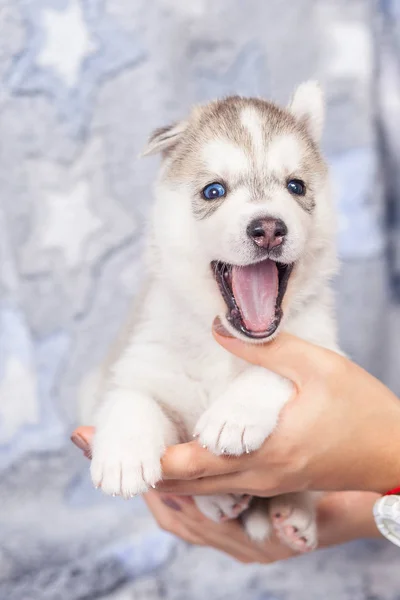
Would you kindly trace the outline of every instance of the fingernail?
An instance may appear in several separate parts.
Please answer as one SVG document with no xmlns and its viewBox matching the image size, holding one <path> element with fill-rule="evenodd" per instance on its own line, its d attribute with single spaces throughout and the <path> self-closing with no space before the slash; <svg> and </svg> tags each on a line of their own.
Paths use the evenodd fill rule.
<svg viewBox="0 0 400 600">
<path fill-rule="evenodd" d="M 90 459 L 91 457 L 91 450 L 90 446 L 83 437 L 78 434 L 73 434 L 70 439 L 83 453 L 86 457 Z"/>
<path fill-rule="evenodd" d="M 176 511 L 181 511 L 181 507 L 180 506 L 177 502 L 170 497 L 166 496 L 164 496 L 160 498 L 164 504 L 170 508 Z"/>
<path fill-rule="evenodd" d="M 223 337 L 233 338 L 231 337 L 233 337 L 229 331 L 225 328 L 221 321 L 219 317 L 214 318 L 213 327 L 214 332 Z"/>
</svg>

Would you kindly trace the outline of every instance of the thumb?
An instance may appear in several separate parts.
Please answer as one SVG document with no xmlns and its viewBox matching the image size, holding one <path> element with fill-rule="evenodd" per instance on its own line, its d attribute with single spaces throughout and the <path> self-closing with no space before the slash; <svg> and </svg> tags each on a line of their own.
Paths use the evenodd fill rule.
<svg viewBox="0 0 400 600">
<path fill-rule="evenodd" d="M 284 332 L 280 333 L 278 337 L 272 341 L 261 344 L 250 344 L 230 336 L 223 326 L 218 317 L 213 324 L 213 334 L 216 341 L 228 351 L 250 363 L 264 367 L 290 380 L 298 387 L 305 383 L 311 375 L 324 370 L 327 362 L 333 353 L 325 349 Z"/>
</svg>

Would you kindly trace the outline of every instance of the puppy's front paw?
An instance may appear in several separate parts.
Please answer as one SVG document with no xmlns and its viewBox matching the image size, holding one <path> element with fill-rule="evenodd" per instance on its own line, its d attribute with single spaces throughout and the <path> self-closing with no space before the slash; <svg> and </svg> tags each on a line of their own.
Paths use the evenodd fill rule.
<svg viewBox="0 0 400 600">
<path fill-rule="evenodd" d="M 106 493 L 112 495 L 120 495 L 127 498 L 144 493 L 161 479 L 162 474 L 160 461 L 162 454 L 158 443 L 151 440 L 145 440 L 137 435 L 128 436 L 123 433 L 117 431 L 111 435 L 107 432 L 102 432 L 95 436 L 92 452 L 91 474 L 94 485 Z"/>
<path fill-rule="evenodd" d="M 258 411 L 250 410 L 244 405 L 237 405 L 225 402 L 217 402 L 203 414 L 196 425 L 195 432 L 200 444 L 215 454 L 239 455 L 257 450 L 271 433 L 276 424 L 276 417 L 267 410 L 262 414 Z"/>
<path fill-rule="evenodd" d="M 200 444 L 216 454 L 224 454 L 239 455 L 257 450 L 276 427 L 280 410 L 289 399 L 292 392 L 292 383 L 261 367 L 250 367 L 241 373 L 232 383 L 224 393 L 200 418 L 193 433 L 198 436 Z"/>
<path fill-rule="evenodd" d="M 138 392 L 117 388 L 108 393 L 97 415 L 96 432 L 93 442 L 91 472 L 93 483 L 107 494 L 120 495 L 126 498 L 146 492 L 160 480 L 162 473 L 160 460 L 167 446 L 176 443 L 176 433 L 173 424 L 154 401 L 146 395 Z"/>
</svg>

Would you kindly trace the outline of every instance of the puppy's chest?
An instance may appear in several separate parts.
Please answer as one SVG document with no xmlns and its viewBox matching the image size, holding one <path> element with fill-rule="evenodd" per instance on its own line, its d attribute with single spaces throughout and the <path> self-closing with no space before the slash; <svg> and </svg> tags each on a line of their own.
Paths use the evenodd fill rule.
<svg viewBox="0 0 400 600">
<path fill-rule="evenodd" d="M 220 353 L 194 352 L 189 352 L 185 354 L 183 353 L 179 356 L 180 368 L 176 375 L 173 388 L 176 392 L 165 399 L 166 407 L 175 421 L 180 421 L 183 429 L 191 433 L 198 419 L 225 391 L 233 380 L 238 370 L 234 362 L 229 355 L 222 357 Z"/>
<path fill-rule="evenodd" d="M 210 403 L 224 391 L 236 374 L 231 361 L 221 359 L 217 360 L 214 356 L 198 356 L 196 360 L 183 359 L 182 363 L 183 371 L 187 380 L 192 384 L 193 388 L 199 394 L 205 397 L 207 405 Z"/>
</svg>

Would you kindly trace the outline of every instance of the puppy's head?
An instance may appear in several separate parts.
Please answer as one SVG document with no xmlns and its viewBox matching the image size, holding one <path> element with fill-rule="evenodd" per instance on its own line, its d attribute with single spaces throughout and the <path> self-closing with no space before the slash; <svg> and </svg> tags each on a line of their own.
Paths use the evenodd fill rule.
<svg viewBox="0 0 400 600">
<path fill-rule="evenodd" d="M 284 109 L 263 100 L 232 97 L 195 108 L 186 121 L 155 131 L 144 154 L 162 152 L 163 162 L 158 185 L 153 240 L 161 257 L 166 256 L 179 265 L 180 276 L 196 290 L 196 278 L 204 284 L 204 274 L 212 283 L 213 294 L 219 298 L 218 310 L 226 327 L 235 335 L 253 340 L 266 340 L 276 334 L 284 314 L 311 292 L 312 282 L 328 269 L 326 264 L 317 271 L 327 244 L 331 244 L 332 214 L 329 200 L 327 169 L 318 148 L 323 118 L 323 100 L 321 91 L 317 84 L 308 81 L 297 89 L 288 108 Z"/>
</svg>

